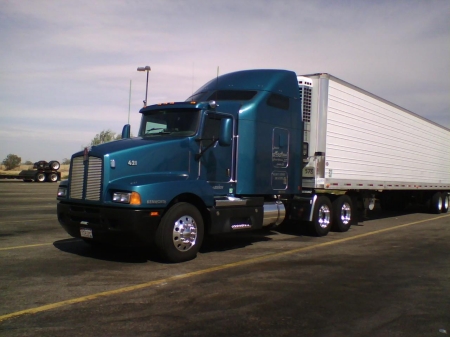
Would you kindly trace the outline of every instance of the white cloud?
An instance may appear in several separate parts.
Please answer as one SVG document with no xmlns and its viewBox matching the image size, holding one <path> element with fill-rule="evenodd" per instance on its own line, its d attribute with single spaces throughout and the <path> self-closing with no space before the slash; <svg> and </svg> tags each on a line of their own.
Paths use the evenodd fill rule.
<svg viewBox="0 0 450 337">
<path fill-rule="evenodd" d="M 172 1 L 53 1 L 2 1 L 0 24 L 0 138 L 3 144 L 0 148 L 0 159 L 12 152 L 32 160 L 45 159 L 54 138 L 60 139 L 57 152 L 66 157 L 93 138 L 96 133 L 108 128 L 118 132 L 127 119 L 130 79 L 132 83 L 131 103 L 132 125 L 135 131 L 140 117 L 138 113 L 145 95 L 145 73 L 136 72 L 138 66 L 150 65 L 152 69 L 149 79 L 149 103 L 184 100 L 198 87 L 216 76 L 217 65 L 221 73 L 250 68 L 278 68 L 294 70 L 300 73 L 327 72 L 424 116 L 449 127 L 450 58 L 449 27 L 450 2 L 437 0 L 427 1 L 300 1 L 296 0 L 274 1 L 208 1 L 204 0 Z M 46 147 L 25 145 L 32 128 L 41 143 L 47 139 Z"/>
</svg>

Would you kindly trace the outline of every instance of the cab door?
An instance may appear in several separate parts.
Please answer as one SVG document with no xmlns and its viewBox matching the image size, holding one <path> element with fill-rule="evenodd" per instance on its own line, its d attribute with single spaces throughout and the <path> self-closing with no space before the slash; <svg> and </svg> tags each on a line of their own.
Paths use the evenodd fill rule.
<svg viewBox="0 0 450 337">
<path fill-rule="evenodd" d="M 235 137 L 235 122 L 232 115 L 212 112 L 208 112 L 205 117 L 202 134 L 200 140 L 199 179 L 203 179 L 209 182 L 218 194 L 232 194 L 234 189 L 234 179 L 235 171 L 234 167 Z M 222 125 L 224 119 L 231 119 L 233 126 L 232 142 L 228 145 L 220 145 L 219 140 Z"/>
</svg>

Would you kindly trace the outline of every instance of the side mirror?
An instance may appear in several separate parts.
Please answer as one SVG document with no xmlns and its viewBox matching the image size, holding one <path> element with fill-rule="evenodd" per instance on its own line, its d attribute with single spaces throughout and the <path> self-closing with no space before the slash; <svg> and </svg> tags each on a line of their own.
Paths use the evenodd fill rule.
<svg viewBox="0 0 450 337">
<path fill-rule="evenodd" d="M 127 124 L 123 126 L 122 133 L 122 139 L 125 139 L 130 138 L 131 128 L 130 124 Z"/>
<path fill-rule="evenodd" d="M 222 118 L 221 121 L 220 131 L 219 140 L 219 145 L 222 146 L 229 146 L 232 144 L 233 128 L 233 120 L 230 118 Z"/>
</svg>

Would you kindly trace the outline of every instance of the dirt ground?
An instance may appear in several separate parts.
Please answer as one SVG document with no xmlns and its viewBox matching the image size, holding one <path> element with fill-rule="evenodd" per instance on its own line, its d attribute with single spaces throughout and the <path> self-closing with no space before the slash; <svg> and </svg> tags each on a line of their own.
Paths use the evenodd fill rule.
<svg viewBox="0 0 450 337">
<path fill-rule="evenodd" d="M 0 165 L 0 174 L 17 175 L 23 170 L 28 170 L 33 169 L 33 165 L 21 165 L 12 170 L 6 170 L 5 166 L 4 165 Z M 60 169 L 57 171 L 60 171 L 62 175 L 63 178 L 68 175 L 70 165 L 61 165 Z"/>
</svg>

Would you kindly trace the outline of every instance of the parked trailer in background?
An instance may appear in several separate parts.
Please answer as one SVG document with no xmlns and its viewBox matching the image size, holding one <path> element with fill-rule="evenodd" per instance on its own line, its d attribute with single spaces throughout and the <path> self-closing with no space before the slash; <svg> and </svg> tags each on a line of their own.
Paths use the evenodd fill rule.
<svg viewBox="0 0 450 337">
<path fill-rule="evenodd" d="M 319 236 L 326 235 L 331 229 L 344 232 L 357 222 L 358 212 L 373 208 L 377 197 L 385 209 L 401 209 L 411 202 L 428 204 L 430 211 L 437 213 L 448 211 L 450 184 L 450 130 L 422 118 L 389 102 L 328 74 L 299 75 L 287 70 L 248 70 L 223 75 L 207 83 L 184 102 L 152 105 L 141 109 L 142 117 L 138 137 L 130 139 L 130 125 L 124 125 L 121 140 L 87 148 L 73 155 L 68 180 L 61 182 L 58 191 L 57 219 L 68 233 L 89 243 L 104 242 L 122 245 L 154 245 L 164 259 L 174 262 L 186 261 L 196 256 L 204 236 L 276 226 L 286 220 L 295 225 L 309 224 L 313 233 Z"/>
<path fill-rule="evenodd" d="M 60 167 L 60 163 L 57 161 L 52 161 L 48 162 L 44 161 L 41 161 L 34 163 L 32 170 L 23 170 L 16 175 L 6 174 L 0 174 L 0 179 L 19 179 L 28 182 L 56 182 L 61 180 L 61 173 L 58 171 Z"/>
</svg>

